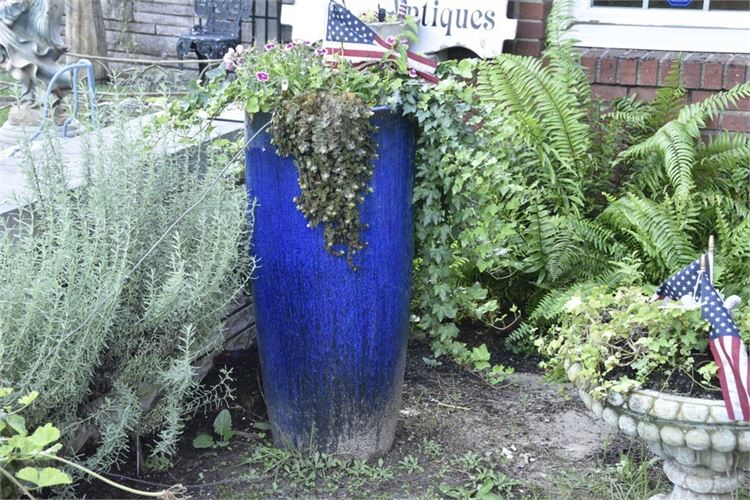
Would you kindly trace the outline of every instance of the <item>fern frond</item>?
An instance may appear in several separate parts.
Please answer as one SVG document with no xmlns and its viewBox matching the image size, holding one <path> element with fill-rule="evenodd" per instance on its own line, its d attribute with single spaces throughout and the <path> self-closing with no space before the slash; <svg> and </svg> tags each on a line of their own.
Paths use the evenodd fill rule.
<svg viewBox="0 0 750 500">
<path fill-rule="evenodd" d="M 541 61 L 533 58 L 504 54 L 481 67 L 478 79 L 478 90 L 482 100 L 495 104 L 499 113 L 526 115 L 534 117 L 541 125 L 547 137 L 546 144 L 560 161 L 572 165 L 585 161 L 590 147 L 590 132 L 586 120 L 586 112 L 582 109 L 571 89 L 562 81 L 556 78 L 550 68 L 543 67 Z"/>
<path fill-rule="evenodd" d="M 613 202 L 598 218 L 600 222 L 623 234 L 634 246 L 635 251 L 649 258 L 650 262 L 646 263 L 654 276 L 664 276 L 685 265 L 694 259 L 695 250 L 686 233 L 691 227 L 683 221 L 677 220 L 667 207 L 649 199 L 628 195 Z"/>
<path fill-rule="evenodd" d="M 700 102 L 691 104 L 683 108 L 679 114 L 677 120 L 686 125 L 693 124 L 700 127 L 705 127 L 705 121 L 713 118 L 729 106 L 734 105 L 738 101 L 745 98 L 750 97 L 750 82 L 745 82 L 726 91 L 715 94 Z"/>
</svg>

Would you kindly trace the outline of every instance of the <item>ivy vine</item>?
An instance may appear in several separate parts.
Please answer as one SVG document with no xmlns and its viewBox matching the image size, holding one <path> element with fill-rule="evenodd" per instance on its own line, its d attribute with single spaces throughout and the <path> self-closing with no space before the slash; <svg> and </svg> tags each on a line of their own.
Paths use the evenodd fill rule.
<svg viewBox="0 0 750 500">
<path fill-rule="evenodd" d="M 283 103 L 275 113 L 270 133 L 279 155 L 293 157 L 297 169 L 301 194 L 293 200 L 304 215 L 310 228 L 324 225 L 324 243 L 327 251 L 337 257 L 346 257 L 350 268 L 357 270 L 352 258 L 366 246 L 361 234 L 366 225 L 361 222 L 360 208 L 367 194 L 372 192 L 370 184 L 373 174 L 372 163 L 377 156 L 374 134 L 376 129 L 370 122 L 372 111 L 360 97 L 351 93 L 335 94 L 315 92 L 297 96 Z"/>
</svg>

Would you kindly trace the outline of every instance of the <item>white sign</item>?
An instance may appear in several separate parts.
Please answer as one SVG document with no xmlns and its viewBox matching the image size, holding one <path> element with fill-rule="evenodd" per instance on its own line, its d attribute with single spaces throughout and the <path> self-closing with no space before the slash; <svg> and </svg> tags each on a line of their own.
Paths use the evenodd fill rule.
<svg viewBox="0 0 750 500">
<path fill-rule="evenodd" d="M 413 50 L 430 54 L 454 47 L 463 47 L 472 51 L 481 57 L 489 57 L 502 53 L 503 41 L 515 38 L 517 21 L 506 17 L 508 0 L 407 0 L 408 14 L 417 21 L 419 28 L 419 43 L 414 46 Z M 320 40 L 325 36 L 328 0 L 296 0 L 295 5 L 284 5 L 282 12 L 282 23 L 293 27 L 293 39 Z M 356 15 L 369 10 L 376 10 L 379 6 L 391 12 L 397 12 L 398 0 L 346 0 L 341 2 Z"/>
</svg>

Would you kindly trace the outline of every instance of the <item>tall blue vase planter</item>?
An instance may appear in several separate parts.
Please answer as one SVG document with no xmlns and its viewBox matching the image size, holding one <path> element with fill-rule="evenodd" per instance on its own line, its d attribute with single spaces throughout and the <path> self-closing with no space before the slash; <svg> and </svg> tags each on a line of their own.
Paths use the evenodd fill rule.
<svg viewBox="0 0 750 500">
<path fill-rule="evenodd" d="M 324 248 L 323 228 L 309 229 L 304 215 L 298 211 L 292 199 L 300 194 L 297 172 L 292 159 L 278 156 L 267 133 L 261 133 L 246 150 L 246 183 L 250 200 L 257 200 L 251 249 L 260 265 L 253 284 L 257 331 L 265 399 L 276 446 L 296 446 L 363 459 L 387 453 L 393 441 L 401 400 L 411 293 L 411 270 L 413 254 L 413 220 L 412 203 L 414 138 L 412 126 L 399 114 L 377 107 L 371 121 L 377 126 L 378 158 L 374 164 L 373 191 L 359 209 L 363 222 L 370 226 L 362 234 L 368 246 L 354 257 L 359 270 L 353 271 L 344 258 L 331 256 Z M 245 125 L 248 139 L 270 118 L 257 115 Z"/>
</svg>

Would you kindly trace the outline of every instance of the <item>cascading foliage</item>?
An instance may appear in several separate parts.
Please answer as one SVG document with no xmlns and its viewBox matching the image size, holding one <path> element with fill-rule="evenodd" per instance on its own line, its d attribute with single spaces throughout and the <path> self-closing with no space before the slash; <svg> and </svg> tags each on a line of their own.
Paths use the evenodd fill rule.
<svg viewBox="0 0 750 500">
<path fill-rule="evenodd" d="M 567 1 L 556 1 L 549 19 L 546 60 L 505 54 L 479 64 L 467 61 L 443 67 L 465 82 L 447 78 L 432 91 L 404 103 L 420 124 L 415 202 L 417 217 L 417 260 L 415 299 L 421 328 L 431 337 L 436 355 L 448 354 L 492 377 L 504 373 L 501 367 L 490 368 L 488 349 L 467 346 L 459 340 L 459 321 L 481 321 L 491 329 L 514 330 L 508 339 L 513 346 L 529 346 L 533 330 L 557 318 L 571 293 L 583 294 L 601 285 L 657 283 L 704 251 L 709 233 L 717 235 L 717 280 L 729 293 L 750 292 L 750 198 L 748 176 L 750 169 L 750 137 L 724 132 L 702 139 L 701 129 L 724 108 L 750 95 L 750 82 L 686 107 L 678 64 L 653 101 L 641 102 L 634 97 L 618 99 L 606 106 L 595 100 L 572 41 L 561 38 L 567 23 Z"/>
<path fill-rule="evenodd" d="M 140 129 L 118 125 L 107 142 L 97 135 L 86 142 L 79 164 L 84 185 L 70 191 L 67 187 L 73 179 L 65 165 L 59 141 L 48 139 L 38 153 L 24 155 L 24 169 L 38 201 L 0 232 L 0 386 L 14 387 L 20 395 L 36 389 L 41 395 L 25 413 L 31 426 L 51 421 L 61 429 L 68 453 L 80 451 L 87 442 L 87 466 L 100 470 L 115 464 L 127 449 L 131 435 L 154 436 L 151 455 L 171 456 L 183 425 L 183 417 L 202 406 L 215 404 L 232 395 L 225 383 L 211 388 L 199 385 L 195 361 L 221 348 L 220 320 L 228 305 L 239 295 L 253 266 L 243 247 L 246 237 L 246 203 L 244 193 L 225 176 L 209 191 L 209 185 L 224 165 L 216 151 L 206 150 L 177 158 L 162 152 L 165 141 L 173 140 L 161 129 L 145 137 Z M 135 271 L 131 271 L 168 227 L 194 204 L 195 208 L 186 215 Z"/>
</svg>

